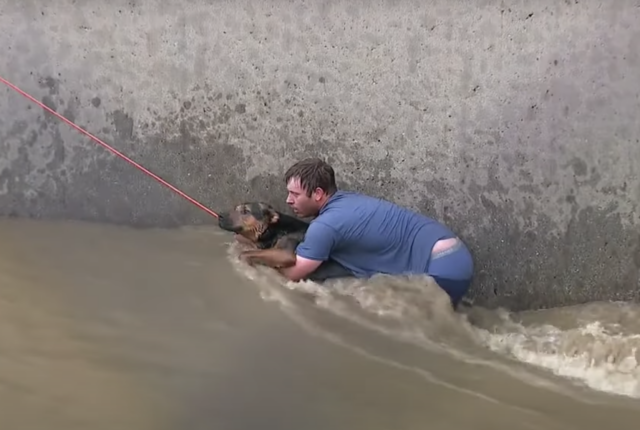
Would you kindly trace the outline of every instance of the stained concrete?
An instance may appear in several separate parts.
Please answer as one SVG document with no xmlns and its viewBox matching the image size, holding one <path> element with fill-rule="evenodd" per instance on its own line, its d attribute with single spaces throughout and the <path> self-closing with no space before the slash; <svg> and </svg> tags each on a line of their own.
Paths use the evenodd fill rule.
<svg viewBox="0 0 640 430">
<path fill-rule="evenodd" d="M 61 0 L 54 2 L 0 0 L 0 38 L 3 48 L 0 75 L 208 205 L 220 208 L 240 199 L 260 197 L 284 206 L 283 171 L 302 156 L 319 155 L 333 162 L 342 185 L 388 198 L 443 220 L 470 242 L 479 269 L 473 295 L 477 303 L 521 309 L 605 299 L 637 299 L 640 294 L 640 235 L 638 225 L 640 135 L 640 1 L 603 2 L 570 0 L 510 1 L 292 1 L 136 0 L 104 2 Z M 92 220 L 146 226 L 209 222 L 208 216 L 3 85 L 0 91 L 0 209 L 1 215 Z"/>
</svg>

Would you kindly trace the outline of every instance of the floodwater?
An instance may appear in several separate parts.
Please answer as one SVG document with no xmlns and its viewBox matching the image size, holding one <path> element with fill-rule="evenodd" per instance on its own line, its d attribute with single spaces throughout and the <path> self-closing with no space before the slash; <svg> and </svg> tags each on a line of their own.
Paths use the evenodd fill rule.
<svg viewBox="0 0 640 430">
<path fill-rule="evenodd" d="M 286 284 L 266 268 L 249 268 L 239 262 L 231 236 L 213 227 L 166 230 L 142 230 L 86 223 L 10 220 L 0 220 L 0 412 L 2 430 L 171 429 L 385 430 L 536 429 L 636 429 L 640 420 L 640 374 L 637 348 L 640 344 L 640 311 L 636 305 L 597 303 L 570 308 L 517 314 L 474 308 L 456 314 L 448 310 L 445 296 L 426 279 L 395 281 L 382 278 L 363 283 L 337 283 L 325 289 L 310 283 Z"/>
</svg>

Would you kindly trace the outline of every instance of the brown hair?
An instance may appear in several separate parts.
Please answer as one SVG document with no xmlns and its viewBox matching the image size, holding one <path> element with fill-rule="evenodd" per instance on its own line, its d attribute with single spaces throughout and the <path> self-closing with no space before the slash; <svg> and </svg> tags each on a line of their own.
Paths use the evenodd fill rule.
<svg viewBox="0 0 640 430">
<path fill-rule="evenodd" d="M 297 178 L 300 182 L 301 186 L 309 197 L 316 188 L 320 188 L 329 195 L 333 194 L 337 191 L 337 187 L 335 179 L 335 173 L 331 165 L 320 159 L 316 158 L 307 158 L 296 163 L 288 169 L 285 175 L 285 182 L 287 183 L 293 178 Z"/>
</svg>

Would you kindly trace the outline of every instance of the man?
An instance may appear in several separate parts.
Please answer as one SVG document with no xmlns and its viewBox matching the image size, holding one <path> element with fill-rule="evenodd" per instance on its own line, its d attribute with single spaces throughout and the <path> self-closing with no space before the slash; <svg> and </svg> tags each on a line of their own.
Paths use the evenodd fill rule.
<svg viewBox="0 0 640 430">
<path fill-rule="evenodd" d="M 289 168 L 285 175 L 288 193 L 287 203 L 299 217 L 315 217 L 306 233 L 304 241 L 298 245 L 296 252 L 296 264 L 280 271 L 289 280 L 298 281 L 313 271 L 330 256 L 350 270 L 358 277 L 369 277 L 378 273 L 394 275 L 427 274 L 435 279 L 439 286 L 449 294 L 455 308 L 470 286 L 473 274 L 473 262 L 471 254 L 463 242 L 449 229 L 437 221 L 384 200 L 357 193 L 337 190 L 334 169 L 323 160 L 310 158 L 300 161 Z"/>
</svg>

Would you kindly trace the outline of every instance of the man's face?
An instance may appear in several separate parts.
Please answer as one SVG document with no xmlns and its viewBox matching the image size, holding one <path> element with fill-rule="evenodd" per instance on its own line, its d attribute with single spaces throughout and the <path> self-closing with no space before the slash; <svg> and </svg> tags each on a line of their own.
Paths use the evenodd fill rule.
<svg viewBox="0 0 640 430">
<path fill-rule="evenodd" d="M 310 197 L 309 197 L 301 186 L 299 179 L 293 178 L 287 183 L 287 189 L 288 193 L 286 203 L 291 207 L 295 214 L 301 217 L 309 217 L 317 215 L 321 207 L 321 201 L 324 193 L 320 190 L 313 191 Z"/>
</svg>

